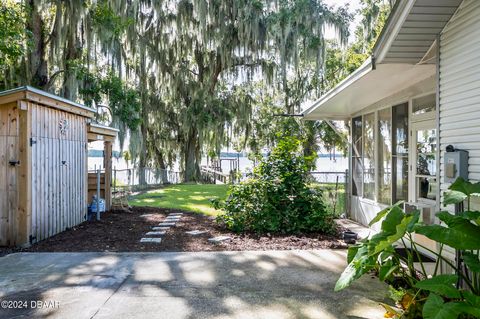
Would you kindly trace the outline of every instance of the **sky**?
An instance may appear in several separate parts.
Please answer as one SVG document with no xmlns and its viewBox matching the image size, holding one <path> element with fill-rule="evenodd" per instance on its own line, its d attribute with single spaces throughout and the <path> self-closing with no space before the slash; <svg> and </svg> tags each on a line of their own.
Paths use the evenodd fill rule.
<svg viewBox="0 0 480 319">
<path fill-rule="evenodd" d="M 348 4 L 349 6 L 349 11 L 354 14 L 360 7 L 360 0 L 323 0 L 326 4 L 331 6 L 338 7 L 344 6 Z M 360 22 L 361 17 L 359 15 L 355 15 L 354 21 L 353 22 L 350 27 L 350 37 L 349 41 L 351 42 L 354 41 L 354 31 L 356 27 Z M 333 30 L 328 30 L 327 28 L 326 33 L 326 37 L 329 38 L 333 38 L 334 34 Z"/>
</svg>

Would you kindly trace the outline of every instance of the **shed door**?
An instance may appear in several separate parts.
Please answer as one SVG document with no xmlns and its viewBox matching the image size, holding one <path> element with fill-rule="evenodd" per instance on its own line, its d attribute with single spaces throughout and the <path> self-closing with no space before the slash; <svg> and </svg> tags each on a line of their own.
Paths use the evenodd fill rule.
<svg viewBox="0 0 480 319">
<path fill-rule="evenodd" d="M 32 235 L 35 241 L 42 240 L 76 225 L 83 221 L 85 213 L 83 208 L 86 202 L 84 191 L 84 179 L 86 160 L 85 147 L 84 142 L 46 138 L 36 138 L 36 142 L 32 147 L 32 170 L 33 180 L 32 187 L 33 191 L 32 224 Z"/>
<path fill-rule="evenodd" d="M 13 244 L 14 238 L 14 224 L 18 202 L 17 191 L 17 184 L 18 156 L 17 147 L 18 137 L 14 136 L 8 136 L 0 135 L 0 246 L 5 246 Z"/>
<path fill-rule="evenodd" d="M 61 188 L 60 179 L 59 140 L 46 137 L 36 137 L 32 146 L 32 236 L 33 241 L 41 240 L 59 232 L 63 225 L 60 217 L 59 194 Z"/>
<path fill-rule="evenodd" d="M 85 170 L 86 164 L 86 154 L 85 143 L 81 141 L 71 140 L 59 140 L 61 153 L 59 153 L 60 171 L 60 177 L 61 189 L 59 194 L 64 228 L 75 226 L 85 220 L 85 208 L 86 204 L 85 191 L 85 182 L 86 174 Z"/>
</svg>

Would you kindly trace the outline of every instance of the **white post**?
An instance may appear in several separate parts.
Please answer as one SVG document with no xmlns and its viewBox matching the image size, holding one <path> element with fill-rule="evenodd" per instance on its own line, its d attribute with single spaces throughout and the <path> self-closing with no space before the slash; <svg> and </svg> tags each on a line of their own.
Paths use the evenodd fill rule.
<svg viewBox="0 0 480 319">
<path fill-rule="evenodd" d="M 116 194 L 116 167 L 114 167 L 113 172 L 113 193 Z"/>
<path fill-rule="evenodd" d="M 100 184 L 101 173 L 101 169 L 97 170 L 97 193 L 96 214 L 97 220 L 100 220 L 100 188 L 101 182 Z"/>
</svg>

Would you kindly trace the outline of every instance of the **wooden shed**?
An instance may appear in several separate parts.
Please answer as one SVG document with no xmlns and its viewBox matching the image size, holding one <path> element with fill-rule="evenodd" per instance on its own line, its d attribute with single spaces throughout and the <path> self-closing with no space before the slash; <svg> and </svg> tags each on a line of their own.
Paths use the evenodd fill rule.
<svg viewBox="0 0 480 319">
<path fill-rule="evenodd" d="M 26 86 L 0 93 L 0 246 L 23 246 L 42 240 L 76 225 L 84 221 L 87 213 L 88 177 L 87 149 L 89 124 L 94 116 L 95 110 L 37 89 Z"/>
</svg>

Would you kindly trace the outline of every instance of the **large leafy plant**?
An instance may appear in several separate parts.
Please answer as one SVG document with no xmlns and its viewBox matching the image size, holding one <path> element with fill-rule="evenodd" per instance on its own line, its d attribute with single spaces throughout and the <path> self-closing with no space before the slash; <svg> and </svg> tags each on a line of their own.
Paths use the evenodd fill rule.
<svg viewBox="0 0 480 319">
<path fill-rule="evenodd" d="M 301 147 L 301 141 L 293 137 L 284 137 L 266 158 L 262 159 L 260 164 L 254 170 L 253 176 L 240 184 L 232 186 L 229 190 L 228 197 L 225 202 L 216 202 L 215 206 L 224 210 L 224 213 L 217 217 L 217 221 L 223 224 L 228 228 L 237 232 L 280 233 L 319 232 L 330 233 L 334 231 L 333 215 L 328 212 L 325 206 L 321 191 L 309 187 L 309 170 L 315 157 L 304 157 Z"/>
<path fill-rule="evenodd" d="M 390 285 L 393 299 L 397 302 L 398 308 L 384 305 L 390 317 L 439 319 L 462 318 L 480 318 L 480 211 L 471 210 L 471 197 L 480 196 L 480 183 L 473 184 L 459 177 L 444 195 L 444 205 L 455 204 L 461 208 L 466 203 L 466 209 L 454 215 L 444 210 L 436 214 L 442 225 L 425 225 L 419 220 L 420 215 L 419 211 L 409 214 L 402 211 L 399 203 L 382 211 L 371 221 L 371 225 L 381 222 L 381 229 L 379 233 L 348 249 L 348 265 L 337 282 L 334 290 L 338 291 L 344 289 L 363 275 L 373 271 L 378 273 L 378 278 Z M 427 272 L 420 254 L 420 249 L 428 251 L 437 258 L 433 274 Z M 437 242 L 439 248 L 436 252 L 414 241 L 414 234 L 421 234 Z M 460 263 L 453 262 L 442 254 L 446 245 L 457 250 L 462 262 Z M 439 266 L 442 261 L 453 270 L 451 274 L 440 274 Z M 396 247 L 400 242 L 406 249 L 406 254 L 400 254 Z"/>
</svg>

